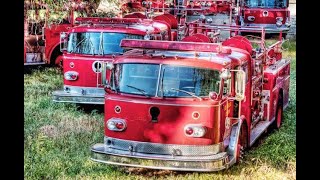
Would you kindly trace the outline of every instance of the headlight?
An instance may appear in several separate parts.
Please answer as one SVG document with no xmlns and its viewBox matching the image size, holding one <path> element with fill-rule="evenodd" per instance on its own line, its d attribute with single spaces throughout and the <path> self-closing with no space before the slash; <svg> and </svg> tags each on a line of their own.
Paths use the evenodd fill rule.
<svg viewBox="0 0 320 180">
<path fill-rule="evenodd" d="M 199 18 L 201 19 L 199 20 L 204 20 L 206 18 L 205 15 L 201 14 Z"/>
<path fill-rule="evenodd" d="M 255 17 L 253 16 L 248 16 L 247 20 L 248 19 L 250 21 L 254 21 L 255 19 Z"/>
<path fill-rule="evenodd" d="M 212 23 L 213 22 L 212 18 L 207 18 L 206 21 L 208 23 Z"/>
<path fill-rule="evenodd" d="M 144 40 L 150 40 L 151 36 L 148 34 L 144 36 Z"/>
<path fill-rule="evenodd" d="M 107 128 L 112 131 L 123 131 L 125 130 L 127 126 L 125 121 L 121 119 L 116 118 L 112 118 L 110 119 L 106 122 L 106 124 Z"/>
<path fill-rule="evenodd" d="M 73 80 L 71 81 L 77 80 L 79 73 L 74 71 L 68 71 L 64 73 L 64 78 L 67 80 Z"/>
<path fill-rule="evenodd" d="M 200 124 L 189 124 L 184 127 L 184 132 L 187 137 L 202 137 L 204 136 L 206 132 L 206 128 Z"/>
<path fill-rule="evenodd" d="M 277 27 L 281 27 L 282 26 L 282 22 L 281 21 L 277 21 L 276 24 Z"/>
</svg>

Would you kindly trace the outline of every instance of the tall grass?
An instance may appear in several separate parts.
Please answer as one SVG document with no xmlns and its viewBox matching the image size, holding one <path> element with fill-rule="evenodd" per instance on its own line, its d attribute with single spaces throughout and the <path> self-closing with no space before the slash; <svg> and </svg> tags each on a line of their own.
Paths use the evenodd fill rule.
<svg viewBox="0 0 320 180">
<path fill-rule="evenodd" d="M 103 142 L 103 111 L 99 111 L 94 108 L 92 111 L 84 110 L 73 104 L 63 103 L 54 103 L 51 96 L 51 92 L 62 87 L 62 73 L 57 69 L 53 68 L 33 69 L 31 72 L 24 75 L 24 142 L 24 161 L 25 179 L 154 179 L 158 178 L 163 179 L 274 179 L 295 179 L 296 171 L 296 96 L 296 73 L 295 42 L 285 42 L 284 47 L 288 49 L 284 54 L 285 57 L 291 57 L 290 97 L 291 101 L 289 106 L 284 113 L 284 122 L 282 128 L 277 131 L 271 132 L 261 138 L 259 142 L 254 146 L 245 154 L 243 162 L 228 169 L 223 171 L 211 173 L 198 173 L 170 172 L 150 170 L 132 170 L 129 168 L 120 168 L 99 163 L 94 162 L 89 159 L 90 155 L 90 146 L 95 143 L 99 142 Z"/>
</svg>

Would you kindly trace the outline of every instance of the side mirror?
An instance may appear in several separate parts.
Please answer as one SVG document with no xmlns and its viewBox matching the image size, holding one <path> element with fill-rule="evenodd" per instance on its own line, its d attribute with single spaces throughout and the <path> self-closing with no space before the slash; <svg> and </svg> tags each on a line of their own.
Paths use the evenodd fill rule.
<svg viewBox="0 0 320 180">
<path fill-rule="evenodd" d="M 61 32 L 60 35 L 60 51 L 63 52 L 67 50 L 68 36 L 67 32 Z"/>
<path fill-rule="evenodd" d="M 108 70 L 112 70 L 114 68 L 114 64 L 112 62 L 108 62 L 106 63 L 106 67 Z"/>
<path fill-rule="evenodd" d="M 245 97 L 245 87 L 246 73 L 242 70 L 234 70 L 236 71 L 236 75 L 235 90 L 236 95 L 235 95 L 236 97 L 235 98 L 240 101 L 244 99 Z"/>
<path fill-rule="evenodd" d="M 102 63 L 101 72 L 102 73 L 101 78 L 102 84 L 105 85 L 105 89 L 107 87 L 111 89 L 109 81 L 107 79 L 107 72 L 108 70 L 112 70 L 114 67 L 113 63 L 109 62 L 105 63 Z"/>
</svg>

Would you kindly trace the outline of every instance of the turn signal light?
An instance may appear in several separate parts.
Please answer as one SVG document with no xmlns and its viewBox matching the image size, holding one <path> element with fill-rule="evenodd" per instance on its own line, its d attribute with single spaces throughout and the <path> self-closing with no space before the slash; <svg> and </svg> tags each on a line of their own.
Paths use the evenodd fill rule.
<svg viewBox="0 0 320 180">
<path fill-rule="evenodd" d="M 202 137 L 204 136 L 206 132 L 206 128 L 203 126 L 199 124 L 188 124 L 190 125 L 186 125 L 184 129 L 185 135 L 189 137 Z"/>
<path fill-rule="evenodd" d="M 126 126 L 126 124 L 124 120 L 116 118 L 112 118 L 110 119 L 106 122 L 106 124 L 107 128 L 112 131 L 121 131 L 125 130 Z"/>
<path fill-rule="evenodd" d="M 78 79 L 78 77 L 79 73 L 74 71 L 66 71 L 68 72 L 64 73 L 64 78 L 67 80 L 72 80 L 73 81 Z"/>
</svg>

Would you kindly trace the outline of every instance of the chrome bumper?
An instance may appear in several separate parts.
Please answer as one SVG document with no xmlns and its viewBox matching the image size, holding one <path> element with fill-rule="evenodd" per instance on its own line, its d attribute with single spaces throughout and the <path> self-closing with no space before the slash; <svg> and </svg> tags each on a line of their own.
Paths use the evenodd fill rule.
<svg viewBox="0 0 320 180">
<path fill-rule="evenodd" d="M 91 147 L 91 160 L 98 162 L 114 165 L 126 166 L 147 168 L 154 169 L 160 169 L 180 171 L 193 171 L 206 172 L 217 171 L 228 168 L 231 165 L 229 161 L 230 156 L 225 152 L 220 152 L 216 154 L 211 155 L 191 156 L 176 156 L 172 155 L 152 154 L 135 152 L 124 150 L 110 148 L 106 145 L 101 143 L 102 144 L 96 144 Z"/>
<path fill-rule="evenodd" d="M 64 89 L 69 88 L 69 91 L 63 90 L 58 90 L 53 92 L 53 101 L 56 102 L 66 102 L 70 103 L 89 104 L 104 104 L 104 92 L 103 88 L 83 88 L 79 87 L 65 86 Z"/>
<path fill-rule="evenodd" d="M 285 27 L 287 26 L 283 25 L 280 27 L 278 27 L 274 24 L 252 24 L 254 23 L 246 24 L 245 22 L 244 27 L 249 27 L 251 26 L 258 27 L 256 26 L 260 27 L 264 27 L 266 31 L 266 33 L 280 33 L 281 30 L 283 33 L 287 33 L 290 29 L 290 27 Z"/>
</svg>

